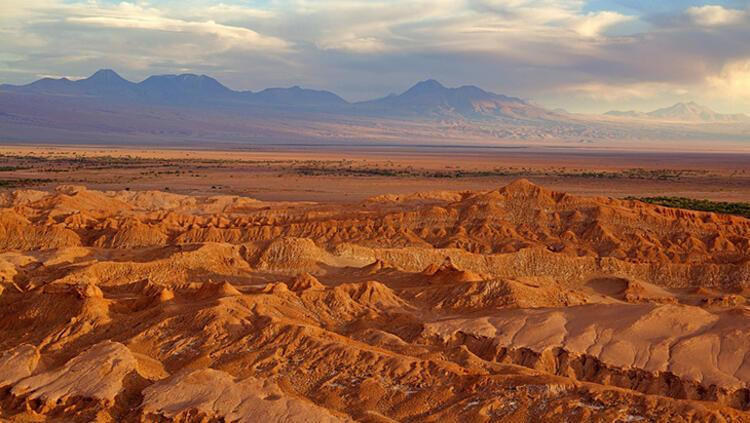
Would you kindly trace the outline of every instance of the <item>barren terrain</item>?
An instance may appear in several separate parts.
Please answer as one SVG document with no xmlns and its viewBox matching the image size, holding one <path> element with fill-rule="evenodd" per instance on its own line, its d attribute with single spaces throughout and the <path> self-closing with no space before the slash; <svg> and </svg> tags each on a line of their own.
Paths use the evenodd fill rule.
<svg viewBox="0 0 750 423">
<path fill-rule="evenodd" d="M 745 171 L 736 157 L 706 170 L 694 156 L 679 175 L 657 163 L 612 168 L 604 156 L 600 176 L 583 175 L 574 158 L 554 175 L 533 163 L 517 173 L 491 168 L 492 158 L 474 159 L 474 170 L 498 172 L 490 175 L 431 175 L 407 173 L 431 171 L 428 156 L 405 170 L 397 158 L 336 158 L 334 163 L 302 163 L 292 157 L 228 163 L 177 156 L 186 152 L 167 152 L 161 157 L 115 159 L 111 151 L 62 160 L 59 153 L 6 152 L 9 180 L 37 186 L 0 191 L 0 419 L 15 421 L 462 421 L 750 421 L 750 309 L 750 220 L 743 217 L 669 208 L 633 200 L 570 194 L 521 179 L 519 172 L 541 172 L 534 178 L 602 193 L 609 187 L 640 187 L 643 195 L 677 186 L 717 193 L 715 179 L 737 183 L 722 198 L 746 200 Z M 233 191 L 245 189 L 238 179 L 284 180 L 291 191 L 274 199 L 270 182 L 265 197 L 232 194 L 214 176 L 226 170 Z M 325 199 L 354 186 L 331 187 L 346 179 L 358 187 L 376 186 L 347 198 Z M 319 187 L 325 194 L 296 198 L 304 185 Z M 466 171 L 461 160 L 440 172 Z M 391 194 L 383 181 L 405 184 Z M 403 193 L 421 183 L 420 193 Z M 90 165 L 106 158 L 102 170 Z M 111 177 L 95 183 L 86 178 Z"/>
<path fill-rule="evenodd" d="M 154 190 L 193 195 L 240 195 L 268 201 L 307 201 L 340 202 L 359 201 L 380 194 L 409 194 L 425 190 L 478 191 L 504 185 L 522 177 L 554 190 L 584 195 L 596 195 L 620 198 L 637 197 L 676 196 L 717 201 L 750 202 L 750 155 L 749 151 L 713 152 L 709 150 L 689 152 L 570 148 L 512 148 L 332 146 L 327 148 L 290 146 L 254 148 L 243 150 L 191 150 L 183 148 L 140 149 L 93 146 L 51 146 L 0 146 L 0 188 L 28 188 L 51 190 L 62 184 L 78 184 L 99 190 Z"/>
</svg>

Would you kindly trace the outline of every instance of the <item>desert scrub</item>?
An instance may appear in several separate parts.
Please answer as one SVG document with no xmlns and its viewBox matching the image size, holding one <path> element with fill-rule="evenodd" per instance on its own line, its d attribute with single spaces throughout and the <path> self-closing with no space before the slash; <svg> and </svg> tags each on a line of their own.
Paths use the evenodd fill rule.
<svg viewBox="0 0 750 423">
<path fill-rule="evenodd" d="M 52 182 L 52 179 L 28 178 L 23 178 L 25 179 L 0 180 L 0 188 L 19 188 Z"/>
<path fill-rule="evenodd" d="M 713 212 L 727 214 L 737 215 L 750 218 L 750 203 L 734 202 L 716 202 L 703 199 L 703 200 L 680 197 L 631 197 L 628 199 L 633 199 L 652 204 L 668 207 L 678 208 L 701 211 Z"/>
</svg>

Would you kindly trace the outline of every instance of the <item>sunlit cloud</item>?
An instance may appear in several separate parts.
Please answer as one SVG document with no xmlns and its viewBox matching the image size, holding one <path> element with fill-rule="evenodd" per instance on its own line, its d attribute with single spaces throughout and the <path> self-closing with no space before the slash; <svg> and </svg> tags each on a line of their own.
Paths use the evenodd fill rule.
<svg viewBox="0 0 750 423">
<path fill-rule="evenodd" d="M 577 32 L 581 35 L 587 37 L 596 37 L 601 35 L 606 30 L 614 25 L 630 21 L 635 19 L 635 17 L 623 15 L 619 13 L 604 11 L 605 12 L 591 13 L 581 18 L 579 23 L 575 27 Z"/>
<path fill-rule="evenodd" d="M 711 94 L 734 100 L 739 100 L 750 106 L 750 58 L 744 60 L 733 62 L 726 65 L 719 74 L 707 77 L 707 81 Z"/>
<path fill-rule="evenodd" d="M 690 7 L 686 10 L 686 14 L 697 24 L 705 26 L 715 26 L 735 24 L 744 20 L 747 16 L 747 11 L 725 8 L 719 5 L 705 5 L 703 6 L 696 6 Z"/>
<path fill-rule="evenodd" d="M 235 27 L 219 24 L 214 21 L 192 22 L 158 16 L 149 16 L 142 13 L 135 16 L 91 16 L 66 18 L 68 23 L 109 28 L 139 29 L 171 32 L 194 33 L 215 36 L 223 41 L 227 42 L 227 47 L 236 47 L 246 49 L 269 48 L 284 48 L 289 45 L 279 38 L 263 36 L 254 31 L 245 28 Z"/>
<path fill-rule="evenodd" d="M 74 15 L 65 18 L 65 22 L 75 25 L 88 26 L 94 26 L 102 28 L 132 29 L 182 33 L 191 33 L 216 37 L 226 44 L 226 48 L 235 47 L 246 49 L 271 48 L 285 48 L 289 45 L 281 39 L 262 35 L 248 28 L 220 24 L 212 20 L 202 21 L 198 20 L 192 21 L 169 17 L 162 10 L 152 7 L 147 7 L 132 3 L 123 2 L 111 7 L 97 7 L 79 8 L 71 11 Z"/>
</svg>

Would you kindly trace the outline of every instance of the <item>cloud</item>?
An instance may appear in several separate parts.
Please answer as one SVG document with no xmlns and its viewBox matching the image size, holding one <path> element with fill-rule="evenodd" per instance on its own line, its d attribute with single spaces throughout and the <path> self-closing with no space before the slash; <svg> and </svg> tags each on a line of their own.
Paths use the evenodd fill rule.
<svg viewBox="0 0 750 423">
<path fill-rule="evenodd" d="M 25 82 L 41 74 L 86 76 L 98 68 L 112 67 L 134 80 L 156 73 L 191 72 L 212 74 L 235 89 L 251 89 L 298 84 L 333 90 L 352 100 L 371 98 L 404 89 L 417 80 L 434 77 L 450 85 L 473 83 L 492 90 L 544 102 L 548 99 L 563 98 L 573 110 L 578 103 L 660 99 L 701 94 L 712 77 L 714 86 L 743 84 L 735 64 L 750 56 L 748 12 L 716 4 L 685 7 L 679 2 L 642 3 L 642 8 L 625 8 L 619 0 L 390 0 L 270 0 L 253 2 L 197 0 L 136 1 L 116 3 L 100 0 L 3 0 L 0 6 L 0 79 L 4 82 Z"/>
<path fill-rule="evenodd" d="M 689 7 L 686 11 L 687 16 L 691 18 L 696 24 L 704 26 L 716 26 L 736 24 L 742 22 L 747 16 L 747 12 L 742 10 L 730 9 L 725 8 L 719 5 L 705 5 L 703 6 L 697 6 Z"/>
<path fill-rule="evenodd" d="M 561 87 L 560 91 L 569 95 L 572 94 L 589 98 L 593 100 L 614 103 L 620 101 L 628 101 L 636 99 L 652 99 L 663 95 L 668 92 L 671 94 L 685 94 L 685 90 L 680 90 L 669 84 L 644 82 L 645 83 L 614 84 L 610 84 L 592 82 Z"/>
<path fill-rule="evenodd" d="M 635 18 L 631 16 L 627 16 L 619 13 L 607 11 L 602 11 L 604 12 L 590 13 L 583 17 L 579 18 L 580 22 L 575 27 L 578 33 L 586 37 L 595 37 L 599 36 L 607 29 L 617 24 L 634 20 Z"/>
<path fill-rule="evenodd" d="M 232 47 L 244 49 L 272 48 L 279 49 L 289 47 L 286 42 L 278 38 L 263 36 L 252 30 L 244 28 L 224 25 L 211 21 L 192 22 L 155 16 L 140 15 L 136 16 L 96 16 L 74 17 L 66 18 L 67 22 L 84 26 L 95 26 L 104 28 L 135 29 L 183 33 L 190 33 L 215 36 L 226 43 L 226 48 Z"/>
<path fill-rule="evenodd" d="M 129 29 L 198 34 L 214 36 L 226 44 L 225 48 L 236 47 L 246 49 L 260 49 L 264 48 L 279 49 L 289 47 L 283 39 L 262 35 L 257 32 L 247 28 L 221 24 L 212 20 L 200 21 L 201 20 L 191 21 L 165 16 L 163 12 L 153 7 L 145 7 L 132 3 L 122 2 L 115 6 L 109 7 L 79 8 L 70 16 L 66 17 L 65 21 L 73 25 L 90 26 L 95 26 L 103 28 Z"/>
<path fill-rule="evenodd" d="M 729 63 L 723 67 L 719 74 L 708 76 L 707 82 L 714 95 L 718 95 L 731 98 L 740 99 L 750 102 L 750 58 Z"/>
<path fill-rule="evenodd" d="M 355 34 L 349 37 L 332 41 L 325 41 L 317 43 L 318 47 L 324 50 L 342 50 L 357 53 L 364 53 L 368 54 L 380 52 L 383 52 L 389 49 L 390 47 L 376 37 L 357 37 Z"/>
</svg>

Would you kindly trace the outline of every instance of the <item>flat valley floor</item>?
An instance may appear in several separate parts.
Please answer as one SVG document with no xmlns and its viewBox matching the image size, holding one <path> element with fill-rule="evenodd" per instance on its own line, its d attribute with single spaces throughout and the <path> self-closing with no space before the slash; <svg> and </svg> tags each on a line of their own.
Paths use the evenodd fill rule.
<svg viewBox="0 0 750 423">
<path fill-rule="evenodd" d="M 13 188 L 51 189 L 61 184 L 80 184 L 96 190 L 156 190 L 195 195 L 241 195 L 269 201 L 308 201 L 349 202 L 383 194 L 406 194 L 431 190 L 474 191 L 500 187 L 518 178 L 524 178 L 554 190 L 590 196 L 629 197 L 673 196 L 719 201 L 750 202 L 750 152 L 706 152 L 678 153 L 667 151 L 638 152 L 634 151 L 583 148 L 455 147 L 340 147 L 257 147 L 245 150 L 204 150 L 172 148 L 151 149 L 92 146 L 0 146 L 0 185 Z"/>
</svg>

